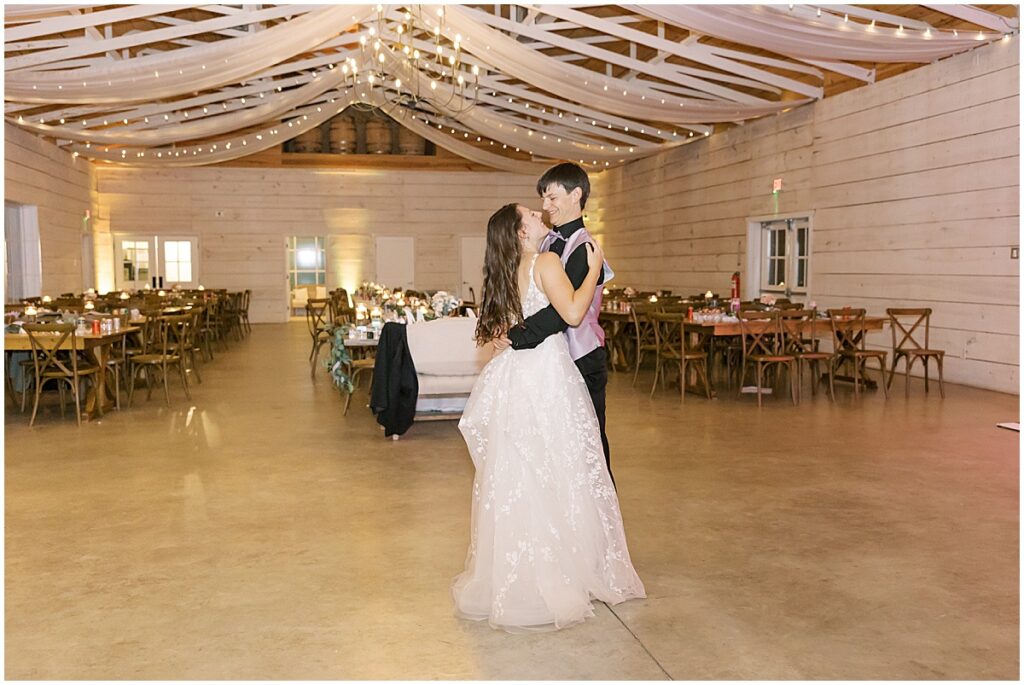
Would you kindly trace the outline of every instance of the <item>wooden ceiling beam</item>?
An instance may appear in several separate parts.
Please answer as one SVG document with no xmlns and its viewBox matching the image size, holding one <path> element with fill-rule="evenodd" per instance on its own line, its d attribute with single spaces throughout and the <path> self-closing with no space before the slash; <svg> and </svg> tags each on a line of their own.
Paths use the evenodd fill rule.
<svg viewBox="0 0 1024 685">
<path fill-rule="evenodd" d="M 924 7 L 943 13 L 985 28 L 1003 33 L 1008 33 L 1019 29 L 1019 19 L 1014 17 L 1005 17 L 971 5 L 924 5 Z"/>
<path fill-rule="evenodd" d="M 710 81 L 680 73 L 673 69 L 668 69 L 663 65 L 654 65 L 609 51 L 577 43 L 574 39 L 566 38 L 557 34 L 547 32 L 535 25 L 530 27 L 523 27 L 523 33 L 543 42 L 609 63 L 643 72 L 661 78 L 694 88 L 724 100 L 743 103 L 758 104 L 767 102 L 767 100 L 716 84 Z M 509 21 L 467 9 L 475 19 L 501 30 L 510 30 L 514 28 Z M 712 72 L 702 72 L 709 78 L 719 75 Z M 601 78 L 602 74 L 595 72 L 595 78 Z M 471 47 L 464 48 L 471 51 Z"/>
<path fill-rule="evenodd" d="M 813 98 L 821 98 L 823 93 L 822 88 L 813 86 L 763 70 L 752 67 L 714 55 L 707 46 L 698 43 L 686 46 L 633 29 L 608 22 L 589 14 L 555 5 L 545 5 L 540 8 L 545 13 L 560 17 L 568 21 L 575 21 L 588 27 L 660 50 L 668 51 L 680 57 L 752 79 L 756 81 L 773 85 Z"/>
<path fill-rule="evenodd" d="M 87 39 L 77 39 L 72 41 L 68 47 L 34 53 L 11 58 L 5 61 L 5 70 L 10 71 L 71 58 L 95 54 L 99 52 L 137 46 L 200 34 L 238 25 L 239 19 L 238 15 L 232 15 L 188 23 L 184 25 L 120 36 L 109 40 L 95 42 Z M 248 21 L 277 18 L 307 12 L 318 7 L 317 5 L 289 5 L 271 7 L 251 14 L 247 17 Z"/>
<path fill-rule="evenodd" d="M 87 13 L 68 14 L 64 16 L 52 17 L 30 24 L 12 27 L 5 30 L 4 35 L 5 43 L 9 41 L 19 41 L 34 37 L 77 31 L 88 27 L 147 17 L 151 15 L 194 7 L 199 7 L 199 5 L 129 5 L 118 9 L 103 10 Z"/>
</svg>

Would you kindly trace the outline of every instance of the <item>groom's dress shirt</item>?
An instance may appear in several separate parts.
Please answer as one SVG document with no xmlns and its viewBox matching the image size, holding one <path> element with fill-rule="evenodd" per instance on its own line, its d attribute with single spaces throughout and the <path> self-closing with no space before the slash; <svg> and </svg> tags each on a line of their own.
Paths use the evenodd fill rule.
<svg viewBox="0 0 1024 685">
<path fill-rule="evenodd" d="M 508 334 L 512 348 L 517 350 L 534 348 L 550 335 L 563 333 L 568 329 L 568 325 L 561 317 L 551 304 L 527 318 L 524 322 L 511 328 Z M 589 271 L 586 243 L 578 245 L 565 263 L 565 271 L 575 290 L 583 284 Z M 561 257 L 567 241 L 576 231 L 584 227 L 583 219 L 579 218 L 554 229 L 561 238 L 556 238 L 550 243 L 549 251 L 554 252 Z M 582 374 L 605 367 L 605 351 L 603 347 L 599 347 L 575 361 Z M 598 281 L 598 288 L 604 281 L 603 270 Z"/>
</svg>

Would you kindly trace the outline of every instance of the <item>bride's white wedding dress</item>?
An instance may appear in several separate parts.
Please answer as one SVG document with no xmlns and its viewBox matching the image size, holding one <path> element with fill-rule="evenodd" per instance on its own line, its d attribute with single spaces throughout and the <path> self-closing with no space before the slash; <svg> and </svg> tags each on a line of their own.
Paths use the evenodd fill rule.
<svg viewBox="0 0 1024 685">
<path fill-rule="evenodd" d="M 452 592 L 458 617 L 488 621 L 492 627 L 513 631 L 560 629 L 593 616 L 592 597 L 611 605 L 645 596 L 644 588 L 630 561 L 618 501 L 604 458 L 598 423 L 586 385 L 571 357 L 565 335 L 552 335 L 533 350 L 506 350 L 491 360 L 478 377 L 459 424 L 476 469 L 472 498 L 471 541 L 464 572 L 453 581 Z M 527 317 L 550 303 L 534 282 L 531 265 L 529 289 L 521 305 Z"/>
</svg>

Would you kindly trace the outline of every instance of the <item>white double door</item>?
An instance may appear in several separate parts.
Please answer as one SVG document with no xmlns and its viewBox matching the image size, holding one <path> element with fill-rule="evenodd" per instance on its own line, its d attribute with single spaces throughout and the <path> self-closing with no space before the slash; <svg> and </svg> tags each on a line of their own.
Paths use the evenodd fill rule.
<svg viewBox="0 0 1024 685">
<path fill-rule="evenodd" d="M 176 285 L 186 288 L 194 288 L 199 285 L 198 238 L 194 236 L 153 236 L 126 234 L 114 234 L 114 266 L 116 288 L 120 290 L 134 290 L 144 288 L 147 284 L 156 289 L 169 289 Z"/>
</svg>

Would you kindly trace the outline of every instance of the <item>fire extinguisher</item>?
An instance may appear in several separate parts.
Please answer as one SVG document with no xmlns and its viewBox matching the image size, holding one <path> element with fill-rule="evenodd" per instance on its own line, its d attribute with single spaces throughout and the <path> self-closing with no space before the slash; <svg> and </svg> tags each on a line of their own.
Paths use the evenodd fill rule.
<svg viewBox="0 0 1024 685">
<path fill-rule="evenodd" d="M 740 289 L 740 276 L 739 272 L 734 272 L 731 278 L 731 298 L 741 298 Z"/>
</svg>

